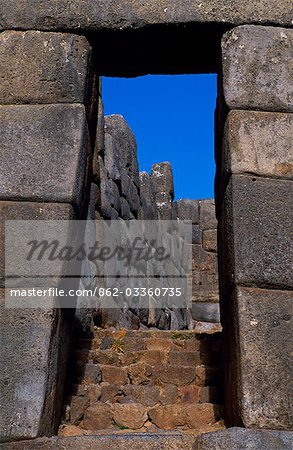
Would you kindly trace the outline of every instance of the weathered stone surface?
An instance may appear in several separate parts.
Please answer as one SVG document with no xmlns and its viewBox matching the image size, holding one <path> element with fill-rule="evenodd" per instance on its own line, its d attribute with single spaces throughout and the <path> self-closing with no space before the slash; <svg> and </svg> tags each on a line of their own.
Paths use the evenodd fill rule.
<svg viewBox="0 0 293 450">
<path fill-rule="evenodd" d="M 203 272 L 198 274 L 193 272 L 192 287 L 192 301 L 197 302 L 207 302 L 214 303 L 219 301 L 218 275 L 216 275 Z"/>
<path fill-rule="evenodd" d="M 173 342 L 169 339 L 166 339 L 154 337 L 151 337 L 146 340 L 145 345 L 147 349 L 147 350 L 162 351 L 162 352 L 171 350 L 173 346 L 172 343 Z"/>
<path fill-rule="evenodd" d="M 113 139 L 113 144 L 116 149 L 112 151 L 113 155 L 115 152 L 120 160 L 121 157 L 121 167 L 123 167 L 127 174 L 137 187 L 139 186 L 139 175 L 137 157 L 137 147 L 135 137 L 129 126 L 122 115 L 115 115 L 105 116 L 105 133 L 111 135 Z"/>
<path fill-rule="evenodd" d="M 121 171 L 123 163 L 122 158 L 122 154 L 121 156 L 120 150 L 116 144 L 116 142 L 112 135 L 108 133 L 105 133 L 105 150 L 104 159 L 105 167 L 107 171 L 110 178 L 115 181 L 121 181 Z"/>
<path fill-rule="evenodd" d="M 266 176 L 276 176 L 284 178 L 293 178 L 293 151 L 292 146 L 293 124 L 293 118 L 292 114 L 266 112 L 240 111 L 231 111 L 228 116 L 225 127 L 224 143 L 223 150 L 223 163 L 222 168 L 225 173 L 253 173 Z"/>
<path fill-rule="evenodd" d="M 111 202 L 111 206 L 117 211 L 120 216 L 121 213 L 121 199 L 118 186 L 117 185 L 114 181 L 110 179 L 109 182 L 110 196 Z"/>
<path fill-rule="evenodd" d="M 188 220 L 192 221 L 193 224 L 198 224 L 199 222 L 199 201 L 195 200 L 183 199 L 179 200 L 178 199 L 175 203 L 176 213 L 177 211 L 177 217 L 181 220 Z"/>
<path fill-rule="evenodd" d="M 130 329 L 134 329 L 135 330 L 139 328 L 139 319 L 129 310 L 124 310 L 117 308 L 113 309 L 109 308 L 99 310 L 99 322 L 102 328 L 111 327 Z M 127 218 L 122 216 L 126 221 L 130 217 Z"/>
<path fill-rule="evenodd" d="M 93 160 L 93 178 L 95 183 L 99 184 L 100 180 L 99 156 L 104 157 L 105 147 L 105 142 L 104 119 L 104 107 L 103 102 L 101 96 L 101 92 L 98 98 L 98 107 L 96 135 L 95 145 L 94 149 Z"/>
<path fill-rule="evenodd" d="M 1 160 L 1 179 L 0 198 L 7 200 L 26 200 L 80 204 L 82 199 L 82 193 L 88 147 L 88 133 L 84 107 L 80 105 L 31 105 L 27 106 L 0 106 L 1 131 L 0 136 L 1 148 L 0 152 Z"/>
<path fill-rule="evenodd" d="M 245 285 L 264 287 L 268 286 L 273 287 L 292 288 L 292 260 L 290 252 L 290 237 L 288 231 L 292 227 L 293 201 L 292 182 L 290 181 L 240 175 L 232 175 L 227 188 L 223 205 L 221 232 L 224 237 L 224 245 L 221 264 L 225 275 L 230 274 L 227 283 L 233 283 Z"/>
<path fill-rule="evenodd" d="M 101 204 L 101 194 L 100 189 L 95 183 L 91 183 L 90 190 L 90 196 L 88 206 L 87 220 L 95 220 L 96 218 L 96 214 L 97 210 L 100 210 Z"/>
<path fill-rule="evenodd" d="M 215 423 L 217 414 L 214 405 L 210 404 L 183 404 L 179 405 L 175 405 L 159 406 L 149 409 L 149 415 L 153 423 L 160 428 L 166 430 L 171 430 L 177 427 L 190 428 L 198 428 L 204 424 L 210 423 Z"/>
<path fill-rule="evenodd" d="M 111 406 L 105 403 L 98 403 L 94 404 L 87 409 L 84 416 L 83 424 L 86 429 L 94 431 L 103 430 L 110 428 L 112 424 L 112 419 L 113 415 Z"/>
<path fill-rule="evenodd" d="M 69 411 L 70 417 L 70 423 L 74 425 L 78 425 L 83 417 L 85 410 L 89 407 L 90 403 L 89 398 L 85 396 L 72 396 L 70 399 L 70 413 Z"/>
<path fill-rule="evenodd" d="M 39 3 L 33 6 L 29 0 L 3 0 L 2 7 L 1 28 L 6 29 L 13 28 L 54 30 L 63 29 L 91 30 L 110 29 L 126 29 L 141 28 L 148 25 L 165 24 L 173 23 L 177 24 L 200 23 L 215 23 L 231 25 L 236 25 L 244 23 L 254 23 L 279 24 L 290 27 L 292 18 L 291 11 L 291 3 L 287 0 L 273 0 L 269 5 L 265 0 L 260 0 L 257 4 L 251 3 L 244 3 L 238 0 L 231 5 L 219 0 L 204 0 L 200 3 L 187 0 L 174 1 L 168 0 L 163 4 L 153 0 L 149 0 L 147 4 L 142 4 L 134 0 L 123 2 L 116 0 L 110 3 L 106 0 L 100 0 L 99 8 L 90 0 L 81 1 L 65 0 L 48 0 L 45 4 Z"/>
<path fill-rule="evenodd" d="M 231 410 L 228 402 L 227 409 L 228 414 L 236 407 L 239 418 L 245 426 L 250 428 L 291 429 L 293 424 L 290 412 L 290 399 L 292 372 L 290 366 L 290 352 L 293 343 L 292 326 L 292 303 L 293 295 L 291 291 L 278 291 L 238 287 L 235 292 L 232 300 L 237 312 L 235 330 L 231 332 L 231 351 L 230 355 L 231 361 L 235 368 L 232 383 L 229 388 L 236 393 L 238 400 Z"/>
<path fill-rule="evenodd" d="M 113 418 L 115 423 L 119 426 L 126 427 L 132 429 L 138 429 L 142 427 L 148 418 L 147 411 L 146 407 L 138 403 L 128 403 L 122 404 L 116 403 L 113 407 Z"/>
<path fill-rule="evenodd" d="M 126 199 L 122 197 L 121 196 L 120 202 L 121 200 L 121 218 L 124 220 L 129 220 L 131 216 L 130 208 L 128 203 Z"/>
<path fill-rule="evenodd" d="M 73 103 L 86 103 L 90 88 L 89 83 L 89 75 L 91 48 L 86 38 L 82 36 L 59 33 L 43 33 L 35 31 L 22 32 L 18 31 L 7 31 L 0 34 L 0 56 L 1 60 L 0 77 L 1 81 L 0 90 L 0 104 Z"/>
<path fill-rule="evenodd" d="M 155 194 L 155 196 L 156 204 L 160 219 L 163 220 L 172 220 L 174 217 L 172 200 L 171 195 L 165 192 L 160 192 Z"/>
<path fill-rule="evenodd" d="M 109 183 L 108 174 L 104 164 L 104 162 L 101 156 L 98 157 L 99 165 L 100 184 L 101 198 L 101 207 L 100 211 L 103 218 L 107 219 L 111 219 L 112 217 L 111 197 L 111 192 Z M 117 216 L 118 218 L 118 214 L 117 212 Z"/>
<path fill-rule="evenodd" d="M 158 217 L 158 213 L 156 204 L 155 199 L 155 194 L 151 176 L 145 172 L 140 172 L 139 177 L 140 175 L 140 193 L 142 201 L 142 203 L 145 202 L 145 220 L 150 220 L 157 219 Z"/>
<path fill-rule="evenodd" d="M 124 388 L 124 393 L 129 396 L 132 397 L 138 402 L 146 406 L 153 406 L 158 403 L 158 399 L 160 394 L 160 388 L 157 386 L 142 385 L 138 386 L 134 385 L 129 385 Z"/>
<path fill-rule="evenodd" d="M 202 242 L 202 232 L 198 224 L 192 224 L 192 244 L 201 244 Z"/>
<path fill-rule="evenodd" d="M 235 428 L 204 434 L 198 437 L 193 447 L 193 450 L 225 450 L 229 449 L 242 450 L 292 450 L 292 445 L 293 433 L 291 432 L 265 430 L 256 430 L 240 428 Z"/>
<path fill-rule="evenodd" d="M 214 385 L 218 384 L 222 381 L 221 378 L 221 374 L 218 368 L 214 367 L 209 367 L 205 365 L 201 365 L 196 367 L 196 384 L 200 386 L 210 385 Z"/>
<path fill-rule="evenodd" d="M 89 398 L 90 403 L 90 407 L 91 406 L 96 403 L 100 399 L 102 392 L 101 386 L 99 385 L 94 384 L 92 385 L 87 385 L 86 388 L 86 394 L 85 396 Z"/>
<path fill-rule="evenodd" d="M 101 366 L 102 372 L 102 380 L 103 382 L 107 382 L 111 384 L 123 385 L 128 383 L 128 381 L 127 372 L 125 368 L 112 366 L 110 365 L 103 365 Z"/>
<path fill-rule="evenodd" d="M 209 230 L 218 228 L 217 227 L 217 221 L 215 213 L 215 203 L 213 199 L 209 199 L 205 200 L 201 200 L 199 203 L 200 226 L 202 230 L 206 230 L 209 229 Z"/>
<path fill-rule="evenodd" d="M 199 364 L 200 364 L 200 356 L 199 352 L 196 351 L 192 352 L 184 351 L 186 352 L 172 350 L 169 354 L 169 362 L 171 365 L 186 366 L 195 366 Z M 163 362 L 163 357 L 162 360 Z"/>
<path fill-rule="evenodd" d="M 222 43 L 222 51 L 224 94 L 227 105 L 231 109 L 253 109 L 267 111 L 293 111 L 293 99 L 292 82 L 293 60 L 292 56 L 293 48 L 293 30 L 282 28 L 244 25 L 232 30 L 225 34 Z"/>
<path fill-rule="evenodd" d="M 63 437 L 43 438 L 35 440 L 29 442 L 29 450 L 74 450 L 78 449 L 87 450 L 107 450 L 111 449 L 120 450 L 136 450 L 139 448 L 146 450 L 153 450 L 158 447 L 161 450 L 190 450 L 195 438 L 192 434 L 183 434 L 179 432 L 161 433 L 158 434 L 154 433 L 112 433 L 108 433 L 95 436 L 71 437 Z M 28 450 L 28 441 L 23 441 L 6 444 L 0 444 L 0 450 Z"/>
<path fill-rule="evenodd" d="M 159 400 L 160 404 L 164 405 L 173 404 L 178 400 L 178 394 L 179 394 L 177 386 L 170 384 L 165 384 L 164 386 L 160 388 L 160 393 Z"/>
<path fill-rule="evenodd" d="M 184 386 L 179 388 L 179 390 L 180 400 L 184 403 L 199 403 L 199 393 L 201 388 L 195 385 L 192 385 L 188 386 Z"/>
<path fill-rule="evenodd" d="M 179 366 L 173 365 L 159 367 L 154 368 L 155 377 L 164 383 L 171 383 L 177 386 L 182 386 L 187 385 L 193 382 L 196 378 L 196 374 L 195 367 L 190 366 L 190 367 Z"/>
<path fill-rule="evenodd" d="M 216 252 L 217 250 L 217 231 L 216 229 L 214 230 L 204 230 L 203 233 L 203 237 L 202 241 L 204 250 Z"/>
<path fill-rule="evenodd" d="M 137 187 L 130 176 L 127 174 L 128 170 L 124 168 L 123 167 L 121 174 L 121 190 L 122 194 L 126 199 L 129 205 L 130 209 L 130 210 L 133 214 L 137 215 L 138 212 L 140 207 L 140 199 L 138 193 Z"/>
<path fill-rule="evenodd" d="M 6 202 L 0 202 L 0 286 L 3 286 L 5 271 L 5 221 L 8 220 L 66 220 L 74 219 L 75 215 L 72 206 L 65 204 L 59 204 L 23 202 L 12 202 L 8 201 Z"/>
<path fill-rule="evenodd" d="M 99 365 L 90 363 L 86 363 L 83 369 L 83 382 L 87 384 L 93 384 L 100 383 L 101 379 L 101 369 Z"/>
<path fill-rule="evenodd" d="M 171 199 L 174 200 L 174 187 L 172 167 L 169 162 L 160 162 L 162 163 L 157 163 L 152 166 L 151 175 L 152 181 L 154 188 L 155 193 L 165 193 L 170 195 Z"/>
<path fill-rule="evenodd" d="M 181 310 L 177 308 L 174 309 L 176 310 L 170 310 L 171 321 L 170 326 L 170 330 L 181 330 L 186 328 L 186 324 L 185 317 Z"/>
<path fill-rule="evenodd" d="M 0 420 L 1 424 L 0 441 L 17 440 L 55 433 L 59 424 L 61 406 L 63 394 L 63 384 L 66 371 L 67 353 L 69 343 L 70 329 L 69 324 L 64 320 L 65 313 L 59 310 L 25 309 L 6 309 L 4 303 L 4 289 L 0 293 L 1 297 L 0 332 L 1 343 L 0 350 L 1 369 L 0 374 L 1 405 L 0 406 L 1 416 Z"/>
<path fill-rule="evenodd" d="M 128 369 L 128 376 L 132 384 L 136 384 L 138 385 L 142 384 L 145 385 L 149 383 L 150 383 L 150 379 L 153 371 L 151 366 L 145 363 L 140 363 L 140 362 L 136 364 L 132 364 Z"/>
<path fill-rule="evenodd" d="M 192 316 L 194 320 L 205 322 L 211 322 L 215 323 L 220 322 L 220 315 L 219 304 L 217 303 L 210 303 L 206 302 L 202 303 L 198 302 L 194 302 L 192 305 Z"/>
<path fill-rule="evenodd" d="M 80 427 L 73 425 L 65 425 L 60 428 L 58 432 L 58 436 L 63 437 L 78 436 L 82 436 L 86 434 L 84 429 L 83 431 Z"/>
</svg>

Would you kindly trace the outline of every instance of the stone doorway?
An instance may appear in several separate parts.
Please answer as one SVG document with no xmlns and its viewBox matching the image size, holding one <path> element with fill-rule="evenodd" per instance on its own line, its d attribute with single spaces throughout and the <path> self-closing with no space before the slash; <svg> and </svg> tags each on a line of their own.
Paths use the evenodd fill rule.
<svg viewBox="0 0 293 450">
<path fill-rule="evenodd" d="M 99 98 L 99 120 L 96 147 L 98 162 L 94 169 L 101 191 L 100 201 L 95 203 L 95 218 L 101 220 L 133 221 L 138 220 L 160 220 L 192 221 L 192 253 L 192 307 L 187 309 L 157 308 L 150 303 L 148 308 L 100 309 L 95 311 L 82 309 L 76 312 L 76 333 L 72 351 L 70 377 L 67 387 L 63 420 L 59 432 L 62 436 L 100 433 L 106 429 L 110 432 L 138 433 L 183 432 L 194 436 L 205 431 L 215 431 L 223 428 L 223 402 L 222 341 L 219 308 L 217 241 L 217 224 L 214 199 L 174 201 L 174 183 L 171 163 L 167 162 L 153 164 L 151 173 L 139 172 L 136 138 L 122 115 L 103 116 L 103 98 Z M 97 188 L 92 184 L 92 193 Z"/>
<path fill-rule="evenodd" d="M 287 1 L 280 2 L 268 11 L 265 5 L 240 5 L 239 16 L 216 1 L 211 9 L 201 8 L 194 1 L 188 14 L 182 4 L 176 11 L 166 8 L 155 13 L 146 6 L 142 9 L 120 3 L 116 13 L 104 14 L 103 8 L 89 8 L 86 16 L 79 1 L 73 14 L 66 3 L 53 14 L 50 5 L 40 4 L 27 15 L 25 1 L 5 3 L 1 37 L 1 51 L 4 71 L 1 95 L 1 115 L 4 125 L 1 137 L 2 165 L 1 203 L 2 223 L 8 219 L 85 218 L 91 196 L 95 209 L 100 193 L 93 185 L 98 186 L 97 156 L 95 144 L 98 89 L 94 74 L 136 75 L 144 73 L 195 73 L 212 71 L 219 73 L 219 97 L 216 116 L 216 158 L 217 162 L 216 205 L 219 228 L 220 289 L 222 321 L 224 331 L 225 409 L 229 425 L 246 427 L 245 433 L 234 430 L 219 435 L 211 433 L 197 441 L 198 448 L 207 448 L 215 441 L 223 448 L 246 444 L 241 436 L 249 434 L 255 448 L 264 448 L 271 437 L 279 448 L 291 448 L 287 431 L 291 426 L 290 408 L 288 403 L 290 380 L 289 350 L 283 346 L 287 341 L 292 281 L 292 272 L 289 267 L 289 230 L 291 225 L 292 179 L 291 141 L 292 129 L 292 103 L 290 76 L 292 32 L 289 28 L 291 19 Z M 66 364 L 67 342 L 71 334 L 70 317 L 57 311 L 47 316 L 40 312 L 24 315 L 4 310 L 1 320 L 5 327 L 2 356 L 5 371 L 1 389 L 4 393 L 5 406 L 1 441 L 12 441 L 56 434 L 60 420 L 64 373 L 60 368 L 60 359 Z M 18 336 L 31 336 L 38 325 L 42 341 L 42 356 L 38 355 L 38 346 L 27 338 L 19 347 Z M 32 393 L 33 408 L 29 409 L 18 393 L 29 392 L 25 387 L 36 385 L 40 388 Z M 47 448 L 62 446 L 63 439 L 47 439 Z M 8 448 L 21 448 L 22 443 L 3 444 Z M 253 433 L 250 428 L 262 428 L 270 431 Z M 69 447 L 80 441 L 68 439 Z M 5 295 L 3 283 L 1 297 Z"/>
</svg>

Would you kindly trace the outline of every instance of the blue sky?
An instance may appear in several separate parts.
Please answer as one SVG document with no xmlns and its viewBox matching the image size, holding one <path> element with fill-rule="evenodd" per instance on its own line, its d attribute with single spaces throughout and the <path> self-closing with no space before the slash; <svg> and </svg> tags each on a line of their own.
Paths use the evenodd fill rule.
<svg viewBox="0 0 293 450">
<path fill-rule="evenodd" d="M 138 158 L 140 170 L 149 172 L 153 163 L 164 161 L 172 162 L 175 186 L 175 198 L 189 198 L 196 199 L 214 197 L 214 175 L 215 171 L 214 154 L 214 112 L 216 101 L 216 75 L 192 75 L 164 76 L 147 76 L 129 79 L 123 78 L 103 78 L 103 98 L 105 109 L 105 114 L 122 114 L 128 122 L 136 137 L 138 146 Z"/>
</svg>

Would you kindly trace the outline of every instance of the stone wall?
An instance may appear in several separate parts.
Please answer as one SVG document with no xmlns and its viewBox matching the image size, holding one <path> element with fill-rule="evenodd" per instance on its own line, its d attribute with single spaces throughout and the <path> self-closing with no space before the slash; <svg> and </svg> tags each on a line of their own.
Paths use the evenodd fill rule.
<svg viewBox="0 0 293 450">
<path fill-rule="evenodd" d="M 182 0 L 161 2 L 101 1 L 98 6 L 91 0 L 33 2 L 29 0 L 1 0 L 0 28 L 1 84 L 0 90 L 1 150 L 1 256 L 3 253 L 5 219 L 62 219 L 85 218 L 89 203 L 89 217 L 100 217 L 101 200 L 99 154 L 104 148 L 101 138 L 94 149 L 96 129 L 98 88 L 95 73 L 127 76 L 150 73 L 188 73 L 217 72 L 219 76 L 216 122 L 216 206 L 219 223 L 219 274 L 225 362 L 226 414 L 229 425 L 239 425 L 247 429 L 210 434 L 198 440 L 195 448 L 227 448 L 240 447 L 291 449 L 292 436 L 288 432 L 271 430 L 289 430 L 292 426 L 289 401 L 291 376 L 290 365 L 292 278 L 289 232 L 292 222 L 292 29 L 292 9 L 290 0 L 247 2 L 202 1 Z M 1 441 L 18 441 L 56 433 L 59 422 L 68 345 L 72 332 L 72 316 L 59 310 L 47 312 L 15 310 L 7 311 L 4 307 L 4 261 L 1 257 Z M 43 439 L 29 442 L 29 448 L 105 448 L 105 439 L 97 436 L 87 439 Z M 135 443 L 148 448 L 159 441 L 163 448 L 190 448 L 191 444 L 177 435 L 166 440 L 149 440 L 138 437 Z M 162 205 L 167 215 L 174 212 L 169 196 L 150 208 L 153 212 Z M 27 442 L 0 444 L 1 449 L 28 448 Z M 129 440 L 110 438 L 111 443 L 119 441 L 119 448 L 131 448 L 132 434 Z M 98 137 L 104 133 L 102 107 L 99 103 Z M 215 298 L 205 294 L 206 303 L 196 287 L 196 297 L 202 304 L 213 303 Z M 211 242 L 213 231 L 203 238 L 203 242 Z M 208 243 L 206 258 L 215 253 Z M 140 198 L 138 185 L 133 183 Z M 200 313 L 197 305 L 193 313 Z M 256 432 L 251 428 L 265 428 Z"/>
<path fill-rule="evenodd" d="M 70 220 L 84 218 L 86 214 L 89 166 L 92 152 L 92 134 L 88 130 L 96 127 L 96 76 L 92 70 L 92 48 L 85 37 L 71 34 L 30 31 L 25 32 L 7 31 L 0 34 L 1 71 L 0 108 L 1 132 L 0 136 L 1 174 L 0 201 L 1 269 L 0 301 L 1 309 L 1 344 L 0 348 L 1 364 L 1 424 L 0 441 L 7 441 L 34 438 L 38 436 L 55 434 L 59 424 L 70 341 L 72 333 L 73 313 L 69 310 L 44 307 L 48 298 L 39 298 L 41 308 L 29 309 L 17 308 L 11 309 L 5 308 L 5 276 L 4 241 L 6 220 Z M 52 287 L 57 287 L 64 274 L 60 272 L 52 282 Z"/>
<path fill-rule="evenodd" d="M 292 83 L 292 57 L 293 31 L 284 28 L 256 26 L 240 26 L 225 34 L 222 41 L 222 53 L 223 71 L 219 86 L 219 99 L 224 102 L 227 114 L 220 130 L 223 145 L 218 150 L 218 182 L 217 198 L 219 222 L 219 236 L 220 284 L 222 319 L 225 340 L 226 400 L 227 415 L 230 423 L 252 428 L 292 429 L 292 418 L 288 401 L 290 388 L 290 351 L 286 344 L 292 341 L 292 259 L 290 253 L 290 229 L 292 225 L 292 181 L 293 177 L 292 144 L 292 116 L 293 106 Z"/>
<path fill-rule="evenodd" d="M 174 186 L 172 168 L 169 162 L 156 163 L 152 167 L 151 173 L 139 172 L 137 157 L 137 146 L 135 136 L 122 115 L 103 116 L 103 105 L 100 97 L 100 107 L 95 156 L 93 161 L 94 181 L 92 185 L 92 198 L 91 202 L 94 206 L 89 213 L 92 218 L 108 220 L 184 220 L 192 222 L 192 297 L 193 305 L 191 310 L 177 309 L 155 309 L 150 303 L 149 310 L 117 309 L 101 309 L 94 314 L 94 323 L 100 327 L 104 328 L 113 326 L 131 329 L 149 328 L 168 329 L 219 329 L 215 324 L 220 322 L 219 311 L 218 277 L 217 260 L 217 222 L 215 216 L 214 200 L 179 200 L 174 203 Z M 82 320 L 78 310 L 78 318 Z"/>
</svg>

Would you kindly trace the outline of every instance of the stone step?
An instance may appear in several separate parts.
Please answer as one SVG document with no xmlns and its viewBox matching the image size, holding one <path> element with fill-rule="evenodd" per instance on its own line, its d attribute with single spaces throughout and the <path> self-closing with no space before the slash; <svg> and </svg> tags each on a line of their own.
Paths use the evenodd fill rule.
<svg viewBox="0 0 293 450">
<path fill-rule="evenodd" d="M 119 366 L 125 367 L 135 363 L 142 362 L 155 366 L 161 364 L 167 364 L 183 366 L 194 366 L 202 364 L 202 359 L 203 355 L 198 351 L 179 351 L 173 349 L 169 351 L 155 350 L 146 350 L 118 352 L 112 349 L 107 350 L 78 350 L 74 352 L 73 359 L 78 362 L 83 363 L 91 362 L 97 364 Z"/>
<path fill-rule="evenodd" d="M 201 386 L 206 386 L 221 385 L 223 381 L 222 373 L 219 367 L 213 367 L 201 364 L 197 365 L 161 364 L 149 364 L 144 361 L 139 361 L 126 366 L 106 365 L 91 363 L 93 362 L 82 364 L 77 367 L 75 373 L 75 384 L 96 384 L 102 382 L 114 385 L 123 386 L 129 384 L 137 385 L 160 384 L 172 384 L 178 386 L 184 386 L 194 384 Z"/>
<path fill-rule="evenodd" d="M 109 432 L 93 436 L 62 437 L 42 438 L 34 440 L 0 444 L 0 450 L 108 450 L 112 449 L 119 450 L 136 450 L 140 449 L 147 450 L 192 450 L 197 434 L 184 434 L 179 432 L 161 433 L 154 434 L 146 433 L 140 433 L 118 432 L 108 433 Z"/>
<path fill-rule="evenodd" d="M 190 385 L 178 387 L 172 384 L 154 385 L 134 385 L 130 384 L 124 385 L 112 385 L 108 383 L 103 383 L 99 384 L 79 385 L 72 385 L 67 399 L 67 403 L 73 411 L 77 411 L 77 415 L 82 416 L 84 408 L 98 401 L 105 403 L 128 402 L 136 402 L 148 407 L 159 405 L 182 404 L 190 403 L 194 404 L 199 403 L 211 403 L 219 405 L 223 405 L 223 386 L 204 386 Z"/>
<path fill-rule="evenodd" d="M 133 401 L 117 402 L 113 403 L 109 400 L 106 402 L 98 401 L 92 404 L 84 403 L 84 398 L 75 397 L 68 412 L 68 420 L 67 425 L 79 425 L 81 429 L 96 432 L 100 430 L 111 429 L 127 429 L 131 430 L 142 431 L 171 430 L 181 429 L 182 430 L 199 429 L 210 424 L 216 424 L 221 418 L 222 408 L 212 403 L 199 403 L 185 402 L 173 404 L 159 404 L 157 403 L 152 406 L 148 406 Z M 83 418 L 80 424 L 80 418 Z"/>
<path fill-rule="evenodd" d="M 158 351 L 154 350 L 145 350 L 133 352 L 127 351 L 123 353 L 118 353 L 114 350 L 92 350 L 88 351 L 84 350 L 78 350 L 73 353 L 72 361 L 73 360 L 78 372 L 78 367 L 83 367 L 87 365 L 111 366 L 118 368 L 126 368 L 134 364 L 143 363 L 152 367 L 165 366 L 173 366 L 194 368 L 198 366 L 211 366 L 222 367 L 222 356 L 221 352 L 212 351 L 210 352 L 200 352 L 190 351 L 182 352 L 173 350 L 169 352 Z"/>
<path fill-rule="evenodd" d="M 87 358 L 87 352 L 89 358 L 101 358 L 112 357 L 117 360 L 115 353 L 120 357 L 127 352 L 141 352 L 146 351 L 161 352 L 163 357 L 171 352 L 198 352 L 202 356 L 212 352 L 214 356 L 220 353 L 221 345 L 221 333 L 219 332 L 212 334 L 202 333 L 200 334 L 193 331 L 155 331 L 151 330 L 147 331 L 133 331 L 121 330 L 117 331 L 101 330 L 97 330 L 92 340 L 86 339 L 81 339 L 74 342 L 73 346 L 77 351 L 77 357 L 83 360 Z"/>
<path fill-rule="evenodd" d="M 63 418 L 63 430 L 85 434 L 105 429 L 125 428 L 129 430 L 152 432 L 167 430 L 196 430 L 201 426 L 215 425 L 221 419 L 221 406 L 223 399 L 221 356 L 221 333 L 209 334 L 192 331 L 169 331 L 147 330 L 136 331 L 105 329 L 96 329 L 92 340 L 82 339 L 74 343 L 72 358 L 71 384 L 68 388 Z"/>
</svg>

